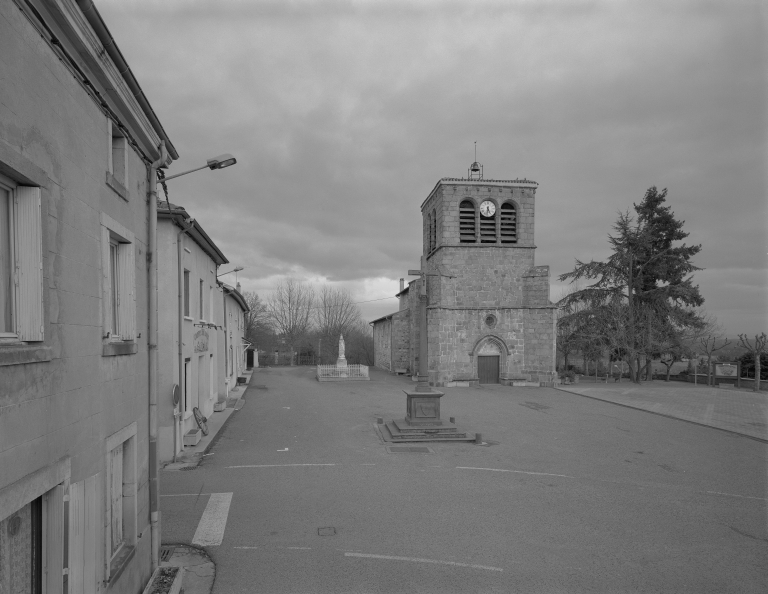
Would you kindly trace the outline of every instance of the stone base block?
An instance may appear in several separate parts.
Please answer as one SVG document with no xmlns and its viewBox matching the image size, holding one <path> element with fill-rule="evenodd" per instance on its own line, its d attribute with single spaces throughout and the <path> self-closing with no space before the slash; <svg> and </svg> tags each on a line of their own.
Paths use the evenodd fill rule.
<svg viewBox="0 0 768 594">
<path fill-rule="evenodd" d="M 214 407 L 213 408 L 214 412 L 221 412 L 225 410 L 226 406 L 226 401 L 221 401 L 223 402 L 218 402 L 214 403 Z"/>
<path fill-rule="evenodd" d="M 190 429 L 183 437 L 183 441 L 185 446 L 194 446 L 198 444 L 202 437 L 202 433 L 200 429 Z"/>
<path fill-rule="evenodd" d="M 395 442 L 427 442 L 450 441 L 461 441 L 468 442 L 475 441 L 475 435 L 460 431 L 454 424 L 449 423 L 445 423 L 441 426 L 425 427 L 412 427 L 404 420 L 394 420 L 385 424 L 381 434 L 386 441 Z"/>
</svg>

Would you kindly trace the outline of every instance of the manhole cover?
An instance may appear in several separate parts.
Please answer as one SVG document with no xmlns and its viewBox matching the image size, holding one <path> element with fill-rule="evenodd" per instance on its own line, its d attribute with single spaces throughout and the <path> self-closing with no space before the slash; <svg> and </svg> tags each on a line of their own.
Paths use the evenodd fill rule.
<svg viewBox="0 0 768 594">
<path fill-rule="evenodd" d="M 160 553 L 160 560 L 164 562 L 169 561 L 174 552 L 176 547 L 166 546 L 162 546 Z"/>
<path fill-rule="evenodd" d="M 431 454 L 435 453 L 428 447 L 424 446 L 389 446 L 386 448 L 389 453 L 416 453 Z"/>
<path fill-rule="evenodd" d="M 336 531 L 335 527 L 320 527 L 322 528 L 318 528 L 318 535 L 321 536 L 331 536 L 336 535 Z"/>
</svg>

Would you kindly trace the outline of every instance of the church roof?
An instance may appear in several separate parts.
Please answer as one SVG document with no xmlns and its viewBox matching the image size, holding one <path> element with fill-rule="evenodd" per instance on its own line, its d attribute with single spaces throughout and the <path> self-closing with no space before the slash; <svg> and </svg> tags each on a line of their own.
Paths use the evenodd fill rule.
<svg viewBox="0 0 768 594">
<path fill-rule="evenodd" d="M 421 207 L 428 201 L 440 185 L 459 185 L 482 186 L 512 186 L 534 188 L 538 188 L 538 183 L 534 181 L 525 178 L 521 179 L 507 180 L 481 179 L 474 179 L 446 177 L 440 179 L 435 186 L 426 199 L 422 202 Z"/>
</svg>

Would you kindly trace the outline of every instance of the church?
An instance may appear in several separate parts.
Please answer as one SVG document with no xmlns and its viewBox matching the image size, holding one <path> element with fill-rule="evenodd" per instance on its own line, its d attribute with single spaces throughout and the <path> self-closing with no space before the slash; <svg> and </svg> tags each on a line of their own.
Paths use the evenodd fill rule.
<svg viewBox="0 0 768 594">
<path fill-rule="evenodd" d="M 555 378 L 556 307 L 549 301 L 549 266 L 535 266 L 534 221 L 536 183 L 527 179 L 501 180 L 484 179 L 481 165 L 476 162 L 471 165 L 466 178 L 441 178 L 421 206 L 423 225 L 423 252 L 420 269 L 408 272 L 419 277 L 406 285 L 401 278 L 398 311 L 373 321 L 375 366 L 393 372 L 415 376 L 419 369 L 419 345 L 425 326 L 428 349 L 427 375 L 431 386 L 464 386 L 482 384 L 527 385 L 551 385 Z M 426 305 L 426 324 L 421 323 L 422 299 Z"/>
</svg>

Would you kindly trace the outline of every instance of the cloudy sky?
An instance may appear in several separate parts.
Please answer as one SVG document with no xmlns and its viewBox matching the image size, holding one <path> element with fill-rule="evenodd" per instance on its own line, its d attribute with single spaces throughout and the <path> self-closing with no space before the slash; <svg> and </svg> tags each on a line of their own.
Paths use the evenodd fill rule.
<svg viewBox="0 0 768 594">
<path fill-rule="evenodd" d="M 398 279 L 417 266 L 421 250 L 421 203 L 441 177 L 464 177 L 476 151 L 488 179 L 529 178 L 539 183 L 536 199 L 536 264 L 551 266 L 553 297 L 562 290 L 556 276 L 572 269 L 575 259 L 602 259 L 608 254 L 606 237 L 618 214 L 641 200 L 647 187 L 668 188 L 668 203 L 690 233 L 689 242 L 702 245 L 696 276 L 707 308 L 731 334 L 766 330 L 768 266 L 766 175 L 767 100 L 766 9 L 759 0 L 677 1 L 287 0 L 96 0 L 96 5 L 181 156 L 168 173 L 189 169 L 222 152 L 235 153 L 239 164 L 223 171 L 203 171 L 169 183 L 172 201 L 186 206 L 236 266 L 246 267 L 238 276 L 244 288 L 265 296 L 285 274 L 349 288 L 360 302 L 363 312 L 369 320 L 395 310 Z"/>
</svg>

